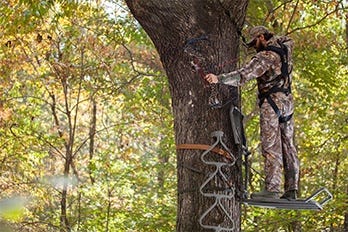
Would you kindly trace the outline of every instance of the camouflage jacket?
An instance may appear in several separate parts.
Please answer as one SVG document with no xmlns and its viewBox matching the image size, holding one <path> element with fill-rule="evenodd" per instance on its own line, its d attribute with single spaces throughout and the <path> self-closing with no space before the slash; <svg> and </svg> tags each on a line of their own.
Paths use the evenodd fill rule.
<svg viewBox="0 0 348 232">
<path fill-rule="evenodd" d="M 289 65 L 288 69 L 290 74 L 289 76 L 289 80 L 282 78 L 281 79 L 277 78 L 281 73 L 281 65 L 282 67 L 281 59 L 279 55 L 273 51 L 268 51 L 266 50 L 258 52 L 251 60 L 250 62 L 240 69 L 229 73 L 219 75 L 218 78 L 220 83 L 235 86 L 240 86 L 253 79 L 257 79 L 259 93 L 263 93 L 266 92 L 275 85 L 279 87 L 283 86 L 284 82 L 290 81 L 291 84 L 292 58 L 293 44 L 294 44 L 292 39 L 286 36 L 279 37 L 275 36 L 267 42 L 267 46 L 271 45 L 273 46 L 280 47 L 279 42 L 283 43 L 287 47 L 288 51 L 288 61 Z M 289 85 L 289 83 L 285 83 L 285 85 Z"/>
</svg>

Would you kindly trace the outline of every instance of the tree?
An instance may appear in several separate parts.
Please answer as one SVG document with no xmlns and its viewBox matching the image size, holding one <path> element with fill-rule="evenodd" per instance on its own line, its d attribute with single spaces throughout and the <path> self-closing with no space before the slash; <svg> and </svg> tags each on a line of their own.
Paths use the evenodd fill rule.
<svg viewBox="0 0 348 232">
<path fill-rule="evenodd" d="M 175 231 L 177 183 L 173 122 L 167 78 L 152 42 L 130 13 L 123 0 L 81 1 L 42 0 L 38 1 L 9 0 L 0 2 L 0 119 L 0 230 L 34 232 L 49 231 Z M 320 186 L 327 186 L 335 197 L 320 211 L 301 211 L 277 210 L 243 206 L 242 231 L 348 231 L 347 200 L 348 152 L 347 99 L 347 52 L 345 19 L 347 11 L 347 0 L 311 1 L 249 0 L 245 26 L 263 24 L 277 34 L 289 34 L 295 40 L 293 90 L 296 101 L 296 138 L 301 161 L 301 197 L 307 196 Z M 221 129 L 225 132 L 224 141 L 233 148 L 231 132 L 213 119 L 227 120 L 228 103 L 222 110 L 211 110 L 207 105 L 210 88 L 204 88 L 199 76 L 191 72 L 190 63 L 192 55 L 181 51 L 186 41 L 195 41 L 196 54 L 208 71 L 220 72 L 234 69 L 236 56 L 222 50 L 223 43 L 214 34 L 220 28 L 202 31 L 196 21 L 211 21 L 203 14 L 208 8 L 197 3 L 194 7 L 204 17 L 192 16 L 189 10 L 185 19 L 190 20 L 192 30 L 180 42 L 170 37 L 169 44 L 174 50 L 166 50 L 169 55 L 178 54 L 179 61 L 170 59 L 167 68 L 178 67 L 186 70 L 171 70 L 171 78 L 180 86 L 183 97 L 175 101 L 184 104 L 186 96 L 193 96 L 194 108 L 181 108 L 196 113 L 195 118 L 182 113 L 185 122 L 176 121 L 176 128 L 183 137 L 177 137 L 180 143 L 193 142 L 211 144 L 210 132 Z M 193 222 L 192 231 L 199 227 L 197 221 L 214 200 L 201 197 L 197 190 L 213 167 L 201 164 L 200 157 L 201 151 L 180 150 L 178 154 L 180 159 L 179 172 L 187 171 L 180 175 L 180 202 L 194 199 L 197 215 L 186 213 L 188 224 Z M 258 120 L 255 81 L 243 87 L 242 107 L 245 117 L 247 135 L 253 169 L 260 170 Z M 262 176 L 252 170 L 250 193 L 262 182 Z M 207 223 L 217 225 L 222 215 L 209 215 Z M 221 23 L 215 21 L 216 27 L 222 23 L 235 24 L 221 12 Z M 241 49 L 240 63 L 249 60 L 247 50 Z M 199 119 L 208 119 L 207 127 L 202 131 Z M 201 133 L 189 140 L 186 133 Z M 192 181 L 191 188 L 182 188 L 187 181 Z M 236 48 L 237 44 L 228 44 L 227 49 Z M 238 94 L 235 94 L 233 103 L 238 104 Z M 160 18 L 152 12 L 152 21 Z M 175 77 L 177 71 L 186 76 Z M 213 154 L 217 160 L 223 160 L 221 156 Z M 233 186 L 241 184 L 233 178 Z M 195 124 L 200 131 L 191 131 Z M 227 96 L 233 94 L 225 88 Z M 221 8 L 218 1 L 214 8 Z M 182 80 L 191 81 L 187 86 Z M 183 203 L 179 210 L 186 210 Z M 189 86 L 191 93 L 185 94 Z M 229 35 L 222 33 L 223 39 Z M 186 219 L 181 215 L 180 222 Z M 177 115 L 181 109 L 176 107 Z M 231 175 L 238 171 L 233 169 Z"/>
<path fill-rule="evenodd" d="M 229 148 L 233 148 L 235 157 L 239 155 L 233 139 L 229 118 L 228 106 L 218 110 L 209 108 L 207 104 L 209 92 L 204 89 L 204 85 L 201 79 L 192 73 L 190 62 L 190 57 L 184 50 L 185 45 L 190 39 L 207 38 L 208 41 L 198 42 L 198 57 L 203 58 L 202 65 L 206 72 L 218 73 L 232 71 L 236 66 L 239 48 L 239 33 L 243 24 L 248 1 L 242 0 L 216 1 L 202 1 L 198 0 L 182 1 L 169 1 L 155 0 L 145 1 L 125 0 L 132 13 L 142 26 L 152 40 L 159 54 L 162 63 L 168 77 L 174 115 L 175 141 L 176 145 L 185 144 L 212 144 L 210 134 L 214 131 L 223 131 L 225 135 L 224 140 Z M 211 199 L 202 197 L 199 188 L 210 169 L 200 161 L 199 156 L 201 152 L 194 150 L 177 150 L 178 199 L 177 214 L 177 231 L 205 231 L 198 222 L 201 215 L 213 204 Z M 227 202 L 229 212 L 233 212 L 233 222 L 225 222 L 226 218 L 218 212 L 209 215 L 205 224 L 216 225 L 227 223 L 236 225 L 235 231 L 240 231 L 240 205 L 238 201 Z M 241 191 L 240 162 L 237 162 L 236 166 L 231 170 L 226 171 L 231 178 L 233 186 L 236 190 L 236 198 L 241 196 L 237 193 Z M 239 93 L 238 89 L 219 86 L 224 95 L 224 99 L 232 98 L 234 106 L 239 104 Z M 224 159 L 220 157 L 213 157 L 217 159 Z"/>
</svg>

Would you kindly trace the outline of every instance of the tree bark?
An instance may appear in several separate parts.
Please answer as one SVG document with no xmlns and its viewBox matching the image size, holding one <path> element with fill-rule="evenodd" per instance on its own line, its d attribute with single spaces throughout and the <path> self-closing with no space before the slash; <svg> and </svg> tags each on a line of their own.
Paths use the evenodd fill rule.
<svg viewBox="0 0 348 232">
<path fill-rule="evenodd" d="M 128 6 L 134 16 L 139 22 L 152 40 L 158 52 L 169 81 L 174 118 L 175 138 L 176 144 L 210 144 L 214 142 L 210 135 L 213 131 L 224 131 L 223 141 L 233 152 L 237 158 L 239 150 L 233 142 L 233 135 L 229 115 L 230 104 L 226 104 L 222 109 L 213 109 L 208 106 L 209 88 L 204 88 L 204 83 L 200 76 L 193 72 L 190 63 L 191 57 L 184 50 L 185 44 L 193 39 L 203 37 L 208 39 L 197 43 L 195 49 L 201 58 L 201 63 L 205 72 L 211 72 L 217 74 L 234 70 L 236 66 L 239 49 L 239 33 L 243 24 L 248 0 L 228 0 L 224 1 L 212 0 L 196 0 L 174 1 L 152 0 L 141 1 L 137 0 L 125 0 Z M 177 216 L 177 231 L 208 231 L 199 225 L 199 217 L 214 203 L 213 199 L 202 196 L 199 189 L 213 168 L 200 160 L 201 151 L 193 150 L 177 150 L 178 199 Z M 232 169 L 225 170 L 232 184 L 236 189 L 236 199 L 241 188 L 241 164 L 240 159 Z M 223 102 L 229 102 L 235 105 L 239 105 L 239 89 L 225 86 L 219 86 Z M 232 212 L 235 227 L 235 231 L 240 231 L 240 205 L 239 201 L 227 202 L 228 212 Z M 226 218 L 217 212 L 207 216 L 205 224 L 218 225 Z M 216 154 L 212 159 L 221 160 L 225 159 Z"/>
</svg>

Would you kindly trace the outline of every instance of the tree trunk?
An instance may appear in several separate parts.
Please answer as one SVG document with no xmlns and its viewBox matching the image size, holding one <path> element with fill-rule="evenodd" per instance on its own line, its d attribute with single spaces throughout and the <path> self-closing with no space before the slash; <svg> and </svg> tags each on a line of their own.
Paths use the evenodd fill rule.
<svg viewBox="0 0 348 232">
<path fill-rule="evenodd" d="M 89 174 L 90 179 L 92 184 L 96 183 L 95 182 L 95 178 L 94 180 L 93 173 L 94 167 L 93 162 L 95 147 L 95 137 L 96 133 L 97 115 L 97 103 L 94 97 L 95 96 L 91 96 L 91 99 L 90 99 L 92 107 L 92 112 L 89 131 Z"/>
<path fill-rule="evenodd" d="M 238 156 L 238 149 L 233 142 L 233 135 L 229 115 L 230 104 L 226 104 L 222 109 L 213 109 L 208 106 L 209 88 L 204 88 L 204 83 L 200 76 L 193 72 L 190 62 L 192 58 L 184 49 L 185 45 L 189 41 L 196 44 L 192 46 L 200 58 L 201 64 L 205 72 L 220 73 L 234 70 L 236 66 L 240 39 L 238 34 L 243 24 L 248 0 L 228 0 L 224 1 L 212 0 L 196 0 L 174 1 L 152 0 L 143 1 L 135 0 L 126 0 L 128 7 L 152 40 L 160 56 L 161 61 L 168 77 L 169 81 L 174 117 L 175 139 L 177 145 L 182 144 L 211 144 L 215 141 L 210 136 L 213 131 L 224 131 L 223 141 L 233 152 L 236 157 Z M 202 162 L 200 158 L 202 151 L 192 150 L 177 150 L 178 199 L 177 218 L 177 231 L 189 232 L 187 231 L 212 231 L 203 228 L 199 222 L 200 217 L 215 203 L 213 198 L 203 197 L 199 190 L 209 174 L 215 168 Z M 223 203 L 227 208 L 227 212 L 232 213 L 233 222 L 225 223 L 226 217 L 218 210 L 204 218 L 204 224 L 215 225 L 233 226 L 235 231 L 240 231 L 240 202 L 232 201 Z M 232 187 L 236 189 L 235 196 L 237 200 L 241 186 L 241 164 L 240 160 L 230 169 L 224 171 L 229 177 Z M 218 86 L 224 103 L 228 102 L 239 106 L 239 93 L 238 89 L 225 86 Z M 216 155 L 212 159 L 223 160 L 222 156 Z M 205 38 L 201 40 L 194 40 L 198 38 Z"/>
</svg>

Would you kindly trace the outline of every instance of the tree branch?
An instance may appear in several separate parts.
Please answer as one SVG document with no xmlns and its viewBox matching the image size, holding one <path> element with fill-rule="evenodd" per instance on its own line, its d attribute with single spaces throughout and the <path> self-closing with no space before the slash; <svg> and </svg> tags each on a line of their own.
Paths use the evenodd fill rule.
<svg viewBox="0 0 348 232">
<path fill-rule="evenodd" d="M 324 16 L 315 22 L 311 24 L 303 26 L 304 27 L 298 27 L 294 29 L 289 32 L 287 32 L 287 35 L 294 33 L 296 31 L 297 31 L 313 27 L 321 23 L 322 22 L 331 15 L 335 13 L 340 10 L 343 10 L 348 9 L 347 7 L 340 8 L 339 5 L 340 4 L 337 4 L 334 10 L 331 11 L 326 13 Z"/>
<path fill-rule="evenodd" d="M 299 2 L 299 0 L 297 0 L 297 1 L 291 16 L 286 29 L 286 31 L 287 33 L 289 29 L 292 21 L 297 10 Z"/>
</svg>

